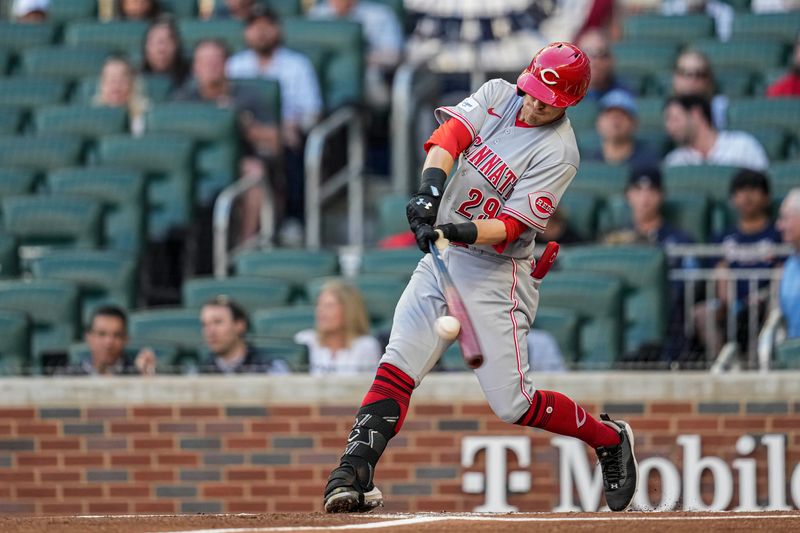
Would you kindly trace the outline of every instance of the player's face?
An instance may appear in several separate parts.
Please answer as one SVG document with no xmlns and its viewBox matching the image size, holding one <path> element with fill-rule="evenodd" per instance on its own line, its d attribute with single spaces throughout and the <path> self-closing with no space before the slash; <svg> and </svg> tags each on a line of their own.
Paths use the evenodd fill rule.
<svg viewBox="0 0 800 533">
<path fill-rule="evenodd" d="M 316 325 L 318 333 L 333 333 L 343 330 L 344 326 L 344 309 L 341 303 L 332 291 L 323 291 L 318 298 L 316 308 Z"/>
<path fill-rule="evenodd" d="M 247 45 L 258 54 L 268 55 L 277 47 L 280 37 L 280 28 L 265 18 L 259 18 L 246 27 L 244 35 Z"/>
<path fill-rule="evenodd" d="M 792 244 L 800 248 L 800 202 L 795 202 L 794 206 L 789 203 L 793 198 L 786 198 L 783 202 L 781 206 L 779 217 L 777 222 L 777 226 L 781 233 L 784 242 Z"/>
<path fill-rule="evenodd" d="M 241 337 L 244 333 L 244 327 L 243 323 L 239 321 L 235 321 L 231 312 L 226 306 L 214 305 L 207 305 L 202 308 L 200 318 L 202 326 L 204 340 L 210 351 L 216 354 L 227 354 L 241 341 Z"/>
<path fill-rule="evenodd" d="M 122 355 L 127 341 L 127 335 L 123 321 L 119 317 L 98 315 L 94 319 L 92 323 L 91 328 L 85 335 L 85 339 L 90 351 L 94 363 L 104 365 L 112 365 L 116 363 Z"/>
<path fill-rule="evenodd" d="M 541 126 L 552 122 L 560 118 L 566 111 L 562 108 L 558 108 L 544 103 L 536 99 L 530 95 L 526 94 L 524 98 L 523 105 L 519 113 L 519 119 L 526 124 L 533 126 Z"/>
<path fill-rule="evenodd" d="M 627 198 L 634 220 L 650 220 L 659 215 L 663 199 L 662 193 L 656 188 L 645 185 L 634 186 L 629 187 L 626 193 Z"/>
<path fill-rule="evenodd" d="M 745 219 L 749 219 L 760 216 L 764 214 L 769 203 L 769 197 L 761 189 L 753 187 L 746 187 L 736 191 L 732 196 L 731 201 L 740 218 Z"/>
<path fill-rule="evenodd" d="M 664 112 L 665 129 L 675 143 L 682 146 L 690 143 L 693 137 L 693 129 L 692 120 L 690 114 L 676 103 L 668 105 Z"/>
<path fill-rule="evenodd" d="M 636 128 L 636 120 L 625 111 L 615 108 L 604 110 L 598 117 L 597 122 L 597 129 L 600 136 L 605 140 L 617 142 L 632 139 Z"/>
</svg>

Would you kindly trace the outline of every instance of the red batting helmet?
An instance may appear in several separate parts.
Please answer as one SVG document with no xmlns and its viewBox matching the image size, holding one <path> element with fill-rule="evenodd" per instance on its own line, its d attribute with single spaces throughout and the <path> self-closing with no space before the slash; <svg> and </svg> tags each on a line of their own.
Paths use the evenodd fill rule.
<svg viewBox="0 0 800 533">
<path fill-rule="evenodd" d="M 587 91 L 591 75 L 590 62 L 587 56 L 578 48 L 570 43 L 562 42 L 556 42 L 548 45 L 542 49 L 535 55 L 530 64 L 522 73 L 517 80 L 518 94 L 526 93 L 551 106 L 562 108 L 575 105 L 583 98 Z"/>
</svg>

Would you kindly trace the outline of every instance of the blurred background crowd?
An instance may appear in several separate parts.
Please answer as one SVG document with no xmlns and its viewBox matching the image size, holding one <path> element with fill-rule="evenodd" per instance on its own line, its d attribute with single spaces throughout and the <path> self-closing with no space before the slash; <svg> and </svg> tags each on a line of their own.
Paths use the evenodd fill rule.
<svg viewBox="0 0 800 533">
<path fill-rule="evenodd" d="M 796 0 L 439 0 L 0 0 L 0 282 L 0 373 L 69 375 L 269 372 L 372 373 L 388 339 L 394 306 L 421 255 L 405 222 L 404 205 L 416 181 L 435 106 L 458 102 L 490 77 L 513 81 L 540 46 L 555 40 L 574 41 L 591 59 L 592 79 L 588 97 L 568 112 L 581 150 L 581 169 L 539 240 L 562 243 L 562 255 L 541 288 L 541 305 L 529 341 L 533 371 L 629 369 L 776 369 L 800 367 L 800 3 Z M 440 371 L 466 370 L 455 344 L 441 357 Z"/>
</svg>

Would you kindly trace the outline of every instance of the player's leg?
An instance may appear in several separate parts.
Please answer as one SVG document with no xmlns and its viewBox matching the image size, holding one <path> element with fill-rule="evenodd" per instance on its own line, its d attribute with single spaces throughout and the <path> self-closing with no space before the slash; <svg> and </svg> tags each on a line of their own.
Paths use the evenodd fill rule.
<svg viewBox="0 0 800 533">
<path fill-rule="evenodd" d="M 435 319 L 445 313 L 445 304 L 433 273 L 430 257 L 426 256 L 420 263 L 399 301 L 395 312 L 390 340 L 371 387 L 362 402 L 339 464 L 331 473 L 324 493 L 325 509 L 329 512 L 349 512 L 369 510 L 382 504 L 382 495 L 373 482 L 376 466 L 390 439 L 400 431 L 407 412 L 412 392 L 436 362 L 448 345 L 437 336 L 433 328 Z"/>
<path fill-rule="evenodd" d="M 490 256 L 470 256 L 464 251 L 451 251 L 448 269 L 469 285 L 470 290 L 462 295 L 471 314 L 479 340 L 493 348 L 485 356 L 483 365 L 475 371 L 490 406 L 499 417 L 507 422 L 541 428 L 562 435 L 578 438 L 596 450 L 602 466 L 607 500 L 613 510 L 622 510 L 628 506 L 634 495 L 636 484 L 636 467 L 633 452 L 633 436 L 627 423 L 605 420 L 598 421 L 572 400 L 561 393 L 534 389 L 531 378 L 527 347 L 527 334 L 538 304 L 538 294 L 530 278 L 529 265 L 521 261 L 493 262 Z"/>
</svg>

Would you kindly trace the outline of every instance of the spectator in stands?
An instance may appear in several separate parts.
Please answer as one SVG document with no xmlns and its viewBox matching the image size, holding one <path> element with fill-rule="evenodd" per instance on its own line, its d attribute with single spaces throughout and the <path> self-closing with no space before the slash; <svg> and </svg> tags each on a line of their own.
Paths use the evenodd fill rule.
<svg viewBox="0 0 800 533">
<path fill-rule="evenodd" d="M 689 235 L 667 223 L 663 215 L 664 193 L 661 174 L 657 167 L 647 169 L 635 169 L 630 173 L 625 193 L 627 203 L 631 212 L 632 223 L 630 227 L 620 229 L 610 233 L 604 239 L 606 244 L 650 244 L 665 248 L 671 245 L 691 244 L 693 240 Z M 666 338 L 661 355 L 662 359 L 670 363 L 681 358 L 687 346 L 687 340 L 683 334 L 684 316 L 684 283 L 676 281 L 670 284 L 670 313 Z M 694 259 L 674 259 L 669 262 L 669 269 L 690 269 L 698 266 Z"/>
<path fill-rule="evenodd" d="M 672 92 L 675 96 L 696 95 L 710 100 L 712 121 L 715 128 L 719 130 L 725 129 L 727 120 L 727 111 L 729 102 L 728 97 L 723 94 L 718 94 L 710 61 L 704 54 L 696 50 L 688 49 L 680 54 L 676 60 L 672 78 Z"/>
<path fill-rule="evenodd" d="M 545 243 L 550 241 L 554 241 L 560 244 L 578 244 L 586 241 L 571 227 L 569 220 L 569 213 L 563 205 L 559 205 L 550 218 L 546 228 L 536 240 Z M 413 241 L 412 245 L 416 244 Z"/>
<path fill-rule="evenodd" d="M 48 16 L 49 4 L 49 0 L 14 0 L 11 10 L 12 17 L 15 22 L 28 23 L 40 23 L 45 21 Z"/>
<path fill-rule="evenodd" d="M 800 32 L 798 32 L 795 41 L 792 64 L 789 72 L 767 88 L 767 97 L 800 97 Z"/>
<path fill-rule="evenodd" d="M 224 0 L 224 3 L 216 2 L 216 6 L 211 2 L 213 9 L 205 13 L 201 11 L 201 16 L 205 18 L 230 18 L 242 21 L 245 21 L 250 14 L 251 10 L 256 6 L 256 0 Z"/>
<path fill-rule="evenodd" d="M 314 330 L 304 330 L 296 334 L 294 342 L 307 345 L 309 349 L 310 373 L 315 375 L 326 374 L 350 374 L 374 371 L 382 354 L 382 350 L 379 341 L 369 334 L 369 319 L 362 297 L 357 288 L 338 280 L 332 280 L 323 285 L 316 302 L 316 325 Z"/>
<path fill-rule="evenodd" d="M 266 353 L 257 349 L 246 341 L 246 336 L 249 326 L 249 319 L 245 310 L 238 304 L 226 296 L 218 296 L 209 301 L 201 307 L 200 317 L 204 342 L 209 352 L 209 357 L 200 368 L 200 373 L 227 374 L 253 372 L 265 372 L 286 373 L 289 369 L 283 360 L 271 360 Z"/>
<path fill-rule="evenodd" d="M 784 264 L 780 289 L 780 306 L 786 322 L 788 337 L 795 338 L 800 337 L 800 188 L 793 188 L 788 194 L 781 205 L 780 214 L 777 225 L 782 234 L 783 240 L 794 247 L 795 252 Z"/>
<path fill-rule="evenodd" d="M 117 18 L 124 20 L 139 21 L 153 21 L 160 15 L 161 11 L 159 0 L 117 0 L 115 11 Z"/>
<path fill-rule="evenodd" d="M 531 368 L 537 372 L 563 372 L 567 370 L 566 365 L 558 344 L 553 335 L 543 330 L 535 329 L 531 329 L 528 334 L 527 339 Z"/>
<path fill-rule="evenodd" d="M 98 375 L 143 374 L 151 374 L 155 372 L 155 356 L 152 350 L 146 349 L 141 350 L 133 361 L 126 358 L 124 352 L 128 342 L 127 327 L 127 316 L 121 308 L 111 305 L 98 307 L 92 314 L 88 328 L 85 333 L 85 341 L 88 346 L 90 354 L 89 358 L 79 362 L 75 367 L 69 369 L 69 374 Z"/>
<path fill-rule="evenodd" d="M 605 93 L 599 102 L 599 113 L 596 120 L 596 129 L 601 139 L 602 145 L 598 151 L 590 155 L 589 159 L 599 160 L 609 164 L 619 165 L 623 164 L 631 168 L 648 168 L 658 166 L 660 162 L 659 156 L 640 141 L 635 138 L 636 131 L 638 126 L 638 112 L 635 100 L 628 92 L 618 89 Z"/>
<path fill-rule="evenodd" d="M 150 103 L 143 94 L 142 87 L 137 75 L 130 63 L 120 57 L 109 57 L 103 66 L 98 85 L 97 91 L 92 100 L 92 104 L 96 106 L 123 107 L 127 109 L 131 133 L 135 135 L 141 135 L 145 130 L 144 115 Z"/>
<path fill-rule="evenodd" d="M 736 226 L 712 238 L 712 242 L 722 245 L 725 256 L 713 267 L 722 274 L 736 269 L 768 269 L 777 266 L 777 261 L 764 248 L 780 243 L 782 238 L 770 217 L 770 195 L 768 178 L 760 172 L 744 169 L 736 174 L 730 183 L 730 199 L 737 216 Z M 699 340 L 715 354 L 721 349 L 727 312 L 735 313 L 737 318 L 737 339 L 741 347 L 748 347 L 748 320 L 751 306 L 755 308 L 758 314 L 757 323 L 761 322 L 767 296 L 760 294 L 751 294 L 749 281 L 743 278 L 736 283 L 733 301 L 730 297 L 730 282 L 719 276 L 715 295 L 711 295 L 709 300 L 699 303 L 695 308 L 695 320 Z M 764 289 L 768 284 L 768 279 L 758 282 L 757 289 Z M 713 319 L 712 327 L 708 328 L 709 317 Z"/>
<path fill-rule="evenodd" d="M 363 0 L 328 0 L 313 6 L 309 12 L 309 17 L 313 19 L 328 19 L 351 20 L 361 23 L 367 46 L 366 95 L 369 102 L 374 105 L 384 107 L 388 106 L 390 94 L 389 78 L 402 59 L 404 43 L 402 27 L 393 10 L 386 5 Z"/>
<path fill-rule="evenodd" d="M 288 199 L 286 215 L 290 221 L 284 221 L 283 236 L 290 225 L 300 230 L 304 214 L 304 164 L 303 155 L 306 135 L 319 119 L 322 111 L 322 99 L 318 80 L 312 64 L 306 56 L 282 46 L 282 30 L 279 18 L 274 11 L 257 6 L 246 19 L 244 37 L 249 49 L 237 53 L 227 61 L 226 70 L 228 78 L 263 78 L 276 80 L 280 83 L 282 121 L 281 126 L 281 135 L 283 143 L 283 161 L 286 178 Z"/>
<path fill-rule="evenodd" d="M 719 131 L 711 124 L 711 108 L 708 100 L 698 95 L 671 96 L 664 107 L 664 115 L 666 131 L 678 147 L 666 155 L 664 162 L 666 166 L 699 165 L 703 164 L 732 166 L 761 171 L 766 170 L 769 164 L 766 153 L 761 145 L 751 134 L 740 131 Z"/>
<path fill-rule="evenodd" d="M 184 56 L 180 37 L 177 27 L 170 18 L 160 18 L 149 27 L 142 44 L 142 73 L 150 75 L 163 75 L 170 79 L 173 87 L 180 87 L 186 80 L 189 74 L 189 65 Z"/>
<path fill-rule="evenodd" d="M 692 14 L 706 14 L 714 19 L 714 26 L 717 38 L 722 41 L 726 41 L 730 38 L 732 31 L 733 21 L 735 14 L 734 8 L 730 4 L 720 0 L 663 0 L 661 3 L 661 10 L 664 15 L 682 16 Z"/>
<path fill-rule="evenodd" d="M 587 99 L 597 101 L 611 91 L 620 90 L 632 94 L 631 90 L 619 80 L 615 72 L 614 61 L 609 37 L 604 31 L 597 29 L 592 29 L 585 32 L 577 42 L 577 46 L 590 58 L 592 73 L 589 89 L 586 95 Z"/>
<path fill-rule="evenodd" d="M 243 138 L 242 149 L 244 155 L 240 161 L 240 175 L 266 177 L 266 160 L 274 158 L 282 151 L 280 133 L 276 124 L 278 118 L 272 116 L 258 92 L 243 86 L 232 83 L 226 75 L 225 68 L 228 52 L 225 44 L 217 40 L 203 40 L 196 44 L 193 61 L 193 79 L 174 95 L 177 100 L 213 103 L 220 107 L 233 108 L 239 116 L 240 133 Z M 259 224 L 259 209 L 265 200 L 259 187 L 250 189 L 244 197 L 242 208 L 241 239 L 245 239 L 257 233 Z M 273 188 L 280 188 L 282 184 L 274 181 Z M 282 206 L 276 203 L 277 209 Z"/>
</svg>

